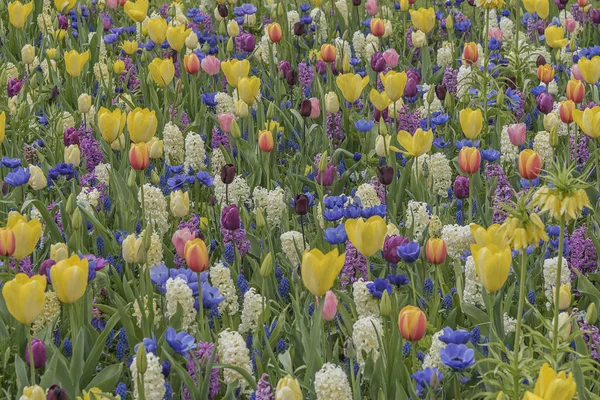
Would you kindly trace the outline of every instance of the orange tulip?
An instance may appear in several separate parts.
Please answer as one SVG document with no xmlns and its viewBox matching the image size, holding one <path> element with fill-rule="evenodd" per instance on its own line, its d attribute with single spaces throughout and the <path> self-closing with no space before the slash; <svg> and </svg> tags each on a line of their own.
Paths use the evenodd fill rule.
<svg viewBox="0 0 600 400">
<path fill-rule="evenodd" d="M 519 154 L 518 161 L 518 168 L 519 172 L 524 179 L 532 180 L 536 178 L 541 172 L 542 160 L 538 153 L 530 149 L 525 149 Z"/>
<path fill-rule="evenodd" d="M 476 63 L 478 59 L 478 50 L 477 46 L 475 42 L 468 42 L 470 43 L 466 43 L 463 49 L 463 63 L 468 65 L 469 64 Z"/>
<path fill-rule="evenodd" d="M 209 258 L 207 249 L 205 243 L 202 239 L 197 238 L 187 242 L 184 248 L 184 257 L 187 264 L 189 268 L 193 271 L 198 273 L 206 270 L 208 266 L 209 262 Z"/>
<path fill-rule="evenodd" d="M 320 55 L 322 60 L 328 63 L 334 62 L 336 58 L 336 50 L 334 46 L 330 44 L 324 44 L 321 46 Z"/>
<path fill-rule="evenodd" d="M 6 228 L 0 228 L 0 255 L 5 257 L 12 256 L 15 251 L 16 247 L 16 241 L 14 233 L 10 229 Z"/>
<path fill-rule="evenodd" d="M 275 22 L 270 24 L 267 27 L 267 33 L 269 38 L 272 42 L 277 43 L 282 40 L 282 29 L 279 23 Z"/>
<path fill-rule="evenodd" d="M 193 75 L 199 72 L 200 68 L 200 61 L 196 54 L 192 53 L 184 56 L 184 66 L 186 70 L 188 73 Z"/>
<path fill-rule="evenodd" d="M 372 18 L 370 24 L 370 30 L 373 35 L 377 37 L 382 37 L 385 33 L 385 21 L 379 18 Z"/>
<path fill-rule="evenodd" d="M 580 80 L 572 79 L 568 81 L 566 88 L 566 95 L 568 99 L 576 103 L 581 103 L 585 96 L 585 85 Z"/>
<path fill-rule="evenodd" d="M 473 174 L 479 170 L 481 161 L 481 157 L 480 153 L 478 149 L 474 147 L 465 147 L 460 150 L 459 155 L 459 166 L 462 172 L 469 174 Z"/>
<path fill-rule="evenodd" d="M 422 310 L 418 307 L 407 305 L 399 313 L 398 323 L 399 331 L 404 339 L 410 341 L 418 341 L 423 338 L 426 332 L 426 326 L 427 322 L 426 317 Z"/>
<path fill-rule="evenodd" d="M 563 123 L 568 123 L 566 124 L 573 122 L 573 110 L 576 109 L 575 103 L 572 100 L 562 101 L 559 107 L 559 112 L 560 118 Z"/>
<path fill-rule="evenodd" d="M 426 256 L 429 263 L 436 265 L 442 264 L 445 261 L 447 253 L 447 246 L 443 239 L 439 238 L 431 238 L 427 241 L 426 248 Z"/>
<path fill-rule="evenodd" d="M 139 171 L 147 169 L 149 165 L 149 150 L 147 145 L 144 141 L 136 144 L 132 143 L 129 154 L 129 158 L 132 168 Z"/>
<path fill-rule="evenodd" d="M 554 79 L 554 71 L 551 65 L 547 64 L 538 66 L 537 75 L 541 82 L 545 83 L 546 85 L 551 81 Z"/>
<path fill-rule="evenodd" d="M 263 130 L 259 132 L 258 137 L 258 143 L 260 150 L 267 153 L 272 151 L 274 147 L 274 140 L 271 131 L 267 130 Z"/>
</svg>

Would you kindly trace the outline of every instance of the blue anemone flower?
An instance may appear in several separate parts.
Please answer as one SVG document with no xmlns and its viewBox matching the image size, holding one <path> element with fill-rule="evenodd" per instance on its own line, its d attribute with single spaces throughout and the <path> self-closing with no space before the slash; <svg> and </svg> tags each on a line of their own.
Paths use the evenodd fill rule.
<svg viewBox="0 0 600 400">
<path fill-rule="evenodd" d="M 177 333 L 175 329 L 169 326 L 165 333 L 165 338 L 167 342 L 175 352 L 185 357 L 186 357 L 190 350 L 192 350 L 196 348 L 195 340 L 193 336 L 184 331 Z"/>
<path fill-rule="evenodd" d="M 474 354 L 474 350 L 469 348 L 463 344 L 448 344 L 446 347 L 440 350 L 440 359 L 444 365 L 445 365 L 456 371 L 461 371 L 472 366 L 475 362 Z"/>
</svg>

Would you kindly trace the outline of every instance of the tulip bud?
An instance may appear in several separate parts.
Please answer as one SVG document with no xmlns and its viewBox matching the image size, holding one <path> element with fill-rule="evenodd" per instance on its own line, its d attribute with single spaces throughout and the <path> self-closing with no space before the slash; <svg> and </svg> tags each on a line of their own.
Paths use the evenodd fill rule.
<svg viewBox="0 0 600 400">
<path fill-rule="evenodd" d="M 504 91 L 500 90 L 501 91 L 498 91 L 496 98 L 496 104 L 504 104 Z"/>
<path fill-rule="evenodd" d="M 568 81 L 566 88 L 566 95 L 568 99 L 576 103 L 581 103 L 585 96 L 585 87 L 584 83 L 578 80 L 572 79 Z"/>
<path fill-rule="evenodd" d="M 541 55 L 539 55 L 536 60 L 536 67 L 537 67 L 548 64 L 547 63 L 545 57 Z"/>
<path fill-rule="evenodd" d="M 71 227 L 76 231 L 80 230 L 82 226 L 82 219 L 81 212 L 79 208 L 76 208 L 72 215 L 71 220 Z"/>
<path fill-rule="evenodd" d="M 555 286 L 553 289 L 553 295 L 559 297 L 558 301 L 559 305 L 559 310 L 566 310 L 570 306 L 571 302 L 571 289 L 569 284 L 565 284 L 560 286 L 560 287 L 557 291 Z"/>
<path fill-rule="evenodd" d="M 198 47 L 198 38 L 195 32 L 192 31 L 185 40 L 185 44 L 187 48 L 193 51 L 194 50 Z"/>
<path fill-rule="evenodd" d="M 311 113 L 312 109 L 312 105 L 310 100 L 307 99 L 303 99 L 300 105 L 300 115 L 303 117 L 309 117 Z"/>
<path fill-rule="evenodd" d="M 155 169 L 154 168 L 151 172 L 151 177 L 150 175 L 151 181 L 154 185 L 158 185 L 160 182 L 160 176 L 157 174 Z"/>
<path fill-rule="evenodd" d="M 231 122 L 230 130 L 230 134 L 232 137 L 237 139 L 241 137 L 241 133 L 240 128 L 235 118 Z"/>
<path fill-rule="evenodd" d="M 525 149 L 519 154 L 518 161 L 518 168 L 519 172 L 524 179 L 533 180 L 540 174 L 541 170 L 542 162 L 541 158 L 538 153 L 530 149 Z"/>
<path fill-rule="evenodd" d="M 336 295 L 331 291 L 327 291 L 325 294 L 322 315 L 323 320 L 330 321 L 334 319 L 337 313 L 338 299 Z"/>
<path fill-rule="evenodd" d="M 379 124 L 379 129 L 380 135 L 385 136 L 388 134 L 388 130 L 387 125 L 382 117 L 380 117 Z"/>
<path fill-rule="evenodd" d="M 264 258 L 260 268 L 260 273 L 263 278 L 270 276 L 273 270 L 273 257 L 271 252 L 269 252 Z"/>
<path fill-rule="evenodd" d="M 437 265 L 444 263 L 447 253 L 447 246 L 443 239 L 439 238 L 431 238 L 427 241 L 426 248 L 426 255 L 428 262 L 432 264 Z"/>
<path fill-rule="evenodd" d="M 132 169 L 129 174 L 127 182 L 128 187 L 131 188 L 135 188 L 136 184 L 136 171 Z"/>
<path fill-rule="evenodd" d="M 13 231 L 7 228 L 0 228 L 0 256 L 8 257 L 13 255 L 15 251 L 16 247 L 16 239 L 15 235 Z"/>
<path fill-rule="evenodd" d="M 73 144 L 65 148 L 64 155 L 64 162 L 68 164 L 72 164 L 75 168 L 79 167 L 81 160 L 81 152 L 78 145 Z"/>
<path fill-rule="evenodd" d="M 147 360 L 145 346 L 143 342 L 139 344 L 136 355 L 136 364 L 139 375 L 140 374 L 144 375 L 147 369 Z M 134 377 L 135 380 L 138 377 Z"/>
<path fill-rule="evenodd" d="M 447 87 L 443 84 L 439 84 L 435 86 L 435 92 L 437 97 L 440 101 L 444 101 L 446 97 L 447 91 Z"/>
<path fill-rule="evenodd" d="M 226 51 L 229 53 L 233 53 L 235 47 L 234 46 L 233 38 L 231 36 L 227 42 L 226 47 Z"/>
<path fill-rule="evenodd" d="M 549 142 L 552 147 L 555 148 L 559 145 L 559 141 L 556 128 L 553 128 L 550 132 L 550 138 Z"/>
<path fill-rule="evenodd" d="M 560 124 L 560 120 L 556 113 L 550 113 L 543 116 L 543 125 L 545 130 L 549 132 L 550 131 L 554 128 L 558 128 Z"/>
<path fill-rule="evenodd" d="M 420 48 L 426 45 L 427 43 L 427 37 L 425 33 L 419 30 L 412 32 L 411 37 L 413 44 L 415 48 Z"/>
<path fill-rule="evenodd" d="M 427 92 L 427 102 L 430 104 L 432 104 L 435 98 L 435 90 L 431 89 Z"/>
<path fill-rule="evenodd" d="M 140 247 L 147 251 L 151 247 L 152 243 L 152 224 L 148 224 L 145 230 L 143 231 L 141 236 L 143 245 L 141 246 Z"/>
<path fill-rule="evenodd" d="M 24 64 L 28 65 L 32 64 L 35 58 L 35 48 L 29 44 L 27 44 L 22 48 L 21 52 L 22 60 Z"/>
<path fill-rule="evenodd" d="M 271 102 L 268 107 L 267 112 L 267 119 L 272 121 L 275 115 L 275 110 L 276 108 L 273 102 Z"/>
<path fill-rule="evenodd" d="M 296 22 L 293 27 L 294 34 L 297 36 L 302 36 L 305 32 L 305 27 L 303 23 L 301 22 Z"/>
<path fill-rule="evenodd" d="M 184 66 L 187 72 L 190 74 L 194 75 L 198 73 L 200 69 L 200 61 L 199 59 L 195 53 L 191 53 L 184 56 Z"/>
<path fill-rule="evenodd" d="M 256 225 L 257 229 L 261 229 L 265 227 L 266 225 L 265 219 L 263 213 L 260 208 L 256 208 L 255 212 L 256 218 Z"/>
<path fill-rule="evenodd" d="M 392 306 L 390 297 L 387 290 L 384 290 L 381 298 L 379 306 L 380 306 L 380 312 L 382 316 L 387 317 L 391 316 L 392 314 Z"/>
<path fill-rule="evenodd" d="M 463 63 L 468 65 L 472 64 L 477 63 L 478 59 L 478 51 L 477 44 L 474 42 L 468 42 L 470 43 L 466 43 L 463 49 L 463 55 L 462 53 Z"/>
<path fill-rule="evenodd" d="M 507 133 L 511 142 L 515 146 L 520 146 L 525 143 L 526 137 L 526 123 L 519 123 L 517 124 L 513 124 L 509 125 L 507 129 Z"/>
<path fill-rule="evenodd" d="M 454 109 L 454 97 L 451 95 L 446 95 L 444 101 L 444 107 L 446 111 L 447 112 L 451 114 L 453 113 Z"/>
<path fill-rule="evenodd" d="M 336 49 L 333 45 L 329 44 L 323 44 L 321 47 L 320 51 L 320 55 L 322 60 L 328 63 L 333 63 L 336 59 Z"/>
<path fill-rule="evenodd" d="M 326 149 L 321 155 L 318 168 L 321 173 L 323 173 L 327 170 L 328 162 L 327 157 L 328 159 L 328 153 Z"/>
<path fill-rule="evenodd" d="M 88 113 L 91 107 L 91 100 L 92 100 L 90 95 L 83 93 L 78 98 L 78 111 L 83 114 L 84 114 Z"/>
<path fill-rule="evenodd" d="M 58 262 L 68 258 L 69 257 L 69 253 L 68 246 L 64 243 L 57 243 L 51 245 L 50 254 L 50 258 L 56 262 Z"/>
<path fill-rule="evenodd" d="M 394 171 L 393 167 L 384 165 L 380 166 L 378 166 L 377 169 L 378 179 L 380 183 L 386 186 L 391 184 L 393 180 L 394 175 Z"/>
<path fill-rule="evenodd" d="M 594 302 L 592 302 L 588 307 L 586 312 L 586 316 L 585 318 L 587 323 L 591 325 L 595 325 L 597 321 L 598 317 L 598 314 L 596 306 Z"/>
</svg>

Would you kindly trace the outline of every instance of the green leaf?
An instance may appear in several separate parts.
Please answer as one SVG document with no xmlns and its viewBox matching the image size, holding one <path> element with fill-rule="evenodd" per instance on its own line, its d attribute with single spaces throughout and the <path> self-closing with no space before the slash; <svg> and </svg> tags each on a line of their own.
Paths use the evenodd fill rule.
<svg viewBox="0 0 600 400">
<path fill-rule="evenodd" d="M 70 366 L 69 370 L 72 378 L 75 383 L 79 382 L 83 373 L 84 361 L 84 349 L 85 341 L 84 336 L 83 329 L 80 329 L 74 341 L 71 359 Z"/>
<path fill-rule="evenodd" d="M 29 385 L 29 381 L 28 377 L 27 368 L 25 363 L 19 356 L 15 356 L 15 369 L 17 380 L 17 384 L 20 395 L 24 387 Z"/>
<path fill-rule="evenodd" d="M 113 390 L 121 377 L 123 368 L 123 363 L 113 364 L 108 366 L 98 373 L 89 383 L 86 388 L 87 391 L 92 388 L 97 387 L 103 391 L 109 392 Z"/>
<path fill-rule="evenodd" d="M 116 313 L 108 320 L 105 328 L 95 342 L 94 346 L 89 354 L 87 355 L 81 379 L 79 382 L 81 387 L 89 386 L 87 384 L 94 375 L 108 336 L 118 321 L 120 317 L 118 313 Z M 97 375 L 93 380 L 94 382 L 97 378 Z"/>
<path fill-rule="evenodd" d="M 580 400 L 588 400 L 589 396 L 586 389 L 586 385 L 581 367 L 579 363 L 574 359 L 571 363 L 572 372 L 576 383 L 577 387 L 578 396 Z"/>
</svg>

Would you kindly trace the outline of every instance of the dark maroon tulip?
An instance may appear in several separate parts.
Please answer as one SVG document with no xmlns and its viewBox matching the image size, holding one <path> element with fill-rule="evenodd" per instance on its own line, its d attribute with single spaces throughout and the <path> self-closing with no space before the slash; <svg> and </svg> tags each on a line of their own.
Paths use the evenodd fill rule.
<svg viewBox="0 0 600 400">
<path fill-rule="evenodd" d="M 407 80 L 412 78 L 415 82 L 417 85 L 421 83 L 421 76 L 419 72 L 417 70 L 413 69 L 408 69 L 406 72 L 407 76 Z"/>
<path fill-rule="evenodd" d="M 375 108 L 374 109 L 374 119 L 377 123 L 382 119 L 385 121 L 387 121 L 389 117 L 389 114 L 390 110 L 388 106 L 388 109 L 381 111 L 381 112 Z"/>
<path fill-rule="evenodd" d="M 7 87 L 7 92 L 9 97 L 11 98 L 17 95 L 20 91 L 24 83 L 17 78 L 12 78 L 8 80 Z"/>
<path fill-rule="evenodd" d="M 48 390 L 46 397 L 46 400 L 68 400 L 68 397 L 66 391 L 58 386 L 59 385 L 52 385 Z"/>
<path fill-rule="evenodd" d="M 219 4 L 218 7 L 218 11 L 219 15 L 223 18 L 227 18 L 228 14 L 228 9 L 226 5 L 224 4 Z"/>
<path fill-rule="evenodd" d="M 475 0 L 467 0 L 468 4 L 473 7 L 475 6 Z"/>
<path fill-rule="evenodd" d="M 304 117 L 309 117 L 312 111 L 312 105 L 310 100 L 306 99 L 303 99 L 300 105 L 300 115 Z"/>
<path fill-rule="evenodd" d="M 435 86 L 435 90 L 436 96 L 440 101 L 444 101 L 447 93 L 447 87 L 443 84 L 439 84 Z"/>
<path fill-rule="evenodd" d="M 278 68 L 281 75 L 281 76 L 285 78 L 287 74 L 291 69 L 291 66 L 289 62 L 285 60 L 283 60 L 279 62 Z"/>
<path fill-rule="evenodd" d="M 371 57 L 371 67 L 375 72 L 379 73 L 385 70 L 386 66 L 386 63 L 382 53 L 380 52 L 375 52 Z"/>
<path fill-rule="evenodd" d="M 249 53 L 253 51 L 254 51 L 256 44 L 255 37 L 253 34 L 247 33 L 238 37 L 241 42 L 241 49 L 245 52 Z"/>
<path fill-rule="evenodd" d="M 294 25 L 294 34 L 297 36 L 302 36 L 305 32 L 305 27 L 303 23 L 301 22 L 296 22 Z"/>
<path fill-rule="evenodd" d="M 40 339 L 34 338 L 30 340 L 33 353 L 33 360 L 35 369 L 41 368 L 45 366 L 47 357 L 46 354 L 46 349 L 44 343 Z M 30 365 L 30 354 L 29 349 L 30 347 L 28 343 L 25 349 L 24 357 L 27 364 Z"/>
<path fill-rule="evenodd" d="M 556 5 L 559 10 L 564 10 L 566 8 L 566 4 L 563 4 L 562 0 L 554 0 L 555 5 Z"/>
<path fill-rule="evenodd" d="M 51 95 L 51 101 L 53 101 L 57 99 L 60 93 L 60 92 L 57 86 L 55 86 L 52 88 Z"/>
<path fill-rule="evenodd" d="M 58 18 L 58 28 L 61 29 L 65 30 L 68 29 L 68 25 L 69 26 L 67 17 L 64 15 L 59 15 Z"/>
<path fill-rule="evenodd" d="M 543 114 L 547 114 L 551 112 L 553 110 L 554 102 L 553 96 L 546 92 L 542 92 L 537 96 L 536 101 L 536 105 L 539 111 L 543 113 Z"/>
<path fill-rule="evenodd" d="M 548 24 L 547 21 L 543 20 L 540 20 L 535 23 L 535 27 L 540 35 L 543 35 Z"/>
<path fill-rule="evenodd" d="M 510 76 L 508 77 L 506 82 L 508 87 L 514 90 L 515 88 L 516 90 L 516 77 L 514 76 Z"/>
<path fill-rule="evenodd" d="M 321 172 L 320 170 L 317 172 L 316 181 L 323 186 L 327 187 L 332 185 L 335 177 L 336 172 L 334 166 L 330 165 L 329 164 L 326 168 L 325 172 Z"/>
<path fill-rule="evenodd" d="M 293 86 L 297 84 L 298 80 L 298 71 L 295 69 L 290 69 L 285 76 L 287 81 L 288 85 Z"/>
<path fill-rule="evenodd" d="M 361 4 L 361 0 L 352 0 L 352 4 L 355 6 L 360 6 Z"/>
<path fill-rule="evenodd" d="M 546 65 L 547 63 L 545 57 L 543 55 L 539 55 L 536 60 L 536 66 L 538 67 L 542 65 Z"/>
<path fill-rule="evenodd" d="M 399 235 L 395 235 L 393 236 L 386 236 L 384 241 L 383 252 L 384 259 L 388 262 L 394 264 L 398 263 L 402 258 L 398 255 L 397 248 L 401 245 L 409 242 L 408 239 Z"/>
<path fill-rule="evenodd" d="M 41 263 L 39 274 L 46 277 L 49 284 L 51 283 L 50 276 L 50 270 L 52 266 L 56 264 L 56 261 L 55 261 L 51 259 L 47 259 Z"/>
<path fill-rule="evenodd" d="M 394 171 L 393 167 L 384 165 L 377 167 L 378 179 L 381 184 L 386 185 L 390 185 L 393 179 Z"/>
<path fill-rule="evenodd" d="M 75 128 L 70 127 L 72 128 L 67 128 L 64 132 L 64 145 L 67 146 L 74 145 L 78 145 L 80 144 L 79 137 Z"/>
<path fill-rule="evenodd" d="M 409 78 L 405 86 L 404 94 L 407 98 L 411 98 L 417 95 L 417 84 L 413 78 Z"/>
<path fill-rule="evenodd" d="M 230 231 L 235 231 L 240 228 L 240 220 L 239 211 L 236 205 L 234 204 L 230 206 L 225 206 L 222 211 L 221 218 L 221 227 Z"/>
<path fill-rule="evenodd" d="M 318 73 L 322 75 L 326 74 L 327 70 L 327 64 L 322 60 L 318 60 L 315 64 L 315 68 Z"/>
<path fill-rule="evenodd" d="M 294 201 L 294 205 L 295 211 L 297 215 L 304 215 L 308 213 L 308 198 L 306 195 L 302 194 L 297 194 L 295 197 Z"/>
<path fill-rule="evenodd" d="M 232 164 L 227 164 L 222 167 L 221 172 L 221 178 L 222 182 L 226 184 L 230 184 L 233 182 L 235 175 L 235 166 Z"/>
<path fill-rule="evenodd" d="M 459 175 L 455 180 L 453 187 L 454 196 L 459 199 L 464 199 L 469 197 L 469 179 L 468 177 Z"/>
</svg>

